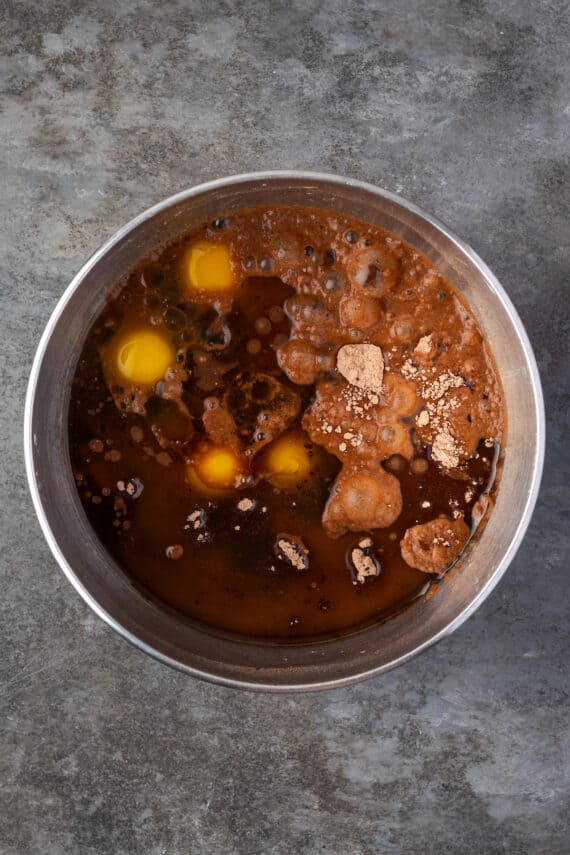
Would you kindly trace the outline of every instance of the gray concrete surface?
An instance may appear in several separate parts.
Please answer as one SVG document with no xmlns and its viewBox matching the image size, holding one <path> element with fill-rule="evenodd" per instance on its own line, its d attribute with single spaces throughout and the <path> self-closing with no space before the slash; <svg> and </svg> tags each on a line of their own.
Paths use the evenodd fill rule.
<svg viewBox="0 0 570 855">
<path fill-rule="evenodd" d="M 568 446 L 565 420 L 568 298 L 568 19 L 564 1 L 366 2 L 192 2 L 27 0 L 0 8 L 2 76 L 0 254 L 0 448 L 0 851 L 3 855 L 237 853 L 248 855 L 408 853 L 567 853 L 569 848 L 568 615 Z M 275 166 L 330 170 L 375 182 L 414 201 L 449 223 L 477 249 L 501 278 L 527 325 L 544 379 L 549 418 L 546 475 L 534 522 L 507 576 L 477 614 L 453 636 L 398 672 L 351 689 L 292 697 L 255 696 L 202 684 L 167 669 L 133 649 L 95 619 L 61 574 L 43 541 L 24 479 L 21 433 L 25 385 L 37 339 L 68 280 L 94 248 L 142 208 L 187 185 L 224 174 Z"/>
</svg>

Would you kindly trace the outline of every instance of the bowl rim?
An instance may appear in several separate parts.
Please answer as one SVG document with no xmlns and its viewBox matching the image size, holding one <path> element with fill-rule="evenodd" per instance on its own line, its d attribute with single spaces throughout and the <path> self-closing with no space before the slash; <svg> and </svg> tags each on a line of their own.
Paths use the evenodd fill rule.
<svg viewBox="0 0 570 855">
<path fill-rule="evenodd" d="M 439 219 L 399 195 L 368 182 L 332 174 L 306 170 L 277 169 L 237 174 L 197 184 L 170 196 L 144 210 L 114 232 L 84 263 L 63 292 L 51 314 L 38 343 L 29 377 L 25 402 L 23 430 L 24 455 L 28 484 L 37 518 L 48 545 L 59 566 L 73 586 L 87 604 L 104 622 L 137 648 L 161 662 L 193 676 L 227 687 L 278 693 L 323 690 L 351 685 L 389 671 L 410 660 L 459 628 L 480 606 L 499 582 L 518 551 L 531 519 L 539 493 L 544 463 L 545 445 L 545 414 L 542 387 L 536 359 L 524 326 L 508 294 L 488 266 L 472 248 Z M 140 639 L 103 608 L 82 583 L 65 557 L 51 528 L 44 510 L 34 465 L 33 411 L 39 375 L 47 346 L 65 308 L 87 274 L 117 243 L 143 223 L 172 206 L 209 192 L 253 181 L 263 184 L 275 179 L 332 183 L 365 191 L 400 206 L 423 219 L 442 234 L 470 259 L 494 289 L 518 334 L 528 365 L 530 383 L 535 401 L 536 439 L 531 485 L 515 531 L 493 574 L 471 602 L 434 635 L 396 659 L 368 670 L 339 678 L 307 683 L 284 683 L 256 682 L 222 676 L 178 661 Z"/>
</svg>

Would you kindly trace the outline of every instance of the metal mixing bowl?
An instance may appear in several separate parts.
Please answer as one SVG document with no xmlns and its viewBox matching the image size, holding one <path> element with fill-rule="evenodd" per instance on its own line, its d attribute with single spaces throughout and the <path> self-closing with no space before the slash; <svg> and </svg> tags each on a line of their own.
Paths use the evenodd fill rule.
<svg viewBox="0 0 570 855">
<path fill-rule="evenodd" d="M 274 691 L 317 689 L 344 685 L 379 674 L 401 664 L 460 626 L 491 592 L 511 562 L 529 523 L 539 488 L 544 453 L 544 413 L 540 381 L 533 353 L 520 319 L 497 279 L 472 249 L 432 217 L 394 195 L 367 184 L 328 175 L 286 171 L 251 174 L 214 181 L 183 192 L 154 206 L 123 227 L 88 260 L 63 294 L 40 341 L 29 384 L 25 420 L 25 449 L 28 477 L 35 508 L 50 548 L 68 578 L 94 611 L 125 638 L 162 661 L 195 675 L 231 686 Z M 312 206 L 340 211 L 392 231 L 424 252 L 466 297 L 492 347 L 504 387 L 508 420 L 504 468 L 496 505 L 480 538 L 465 554 L 461 568 L 446 579 L 435 595 L 391 620 L 339 638 L 308 643 L 273 643 L 229 635 L 192 622 L 143 594 L 104 549 L 87 520 L 73 480 L 68 449 L 67 422 L 71 380 L 87 332 L 102 309 L 113 284 L 159 244 L 192 226 L 239 207 L 278 204 Z"/>
</svg>

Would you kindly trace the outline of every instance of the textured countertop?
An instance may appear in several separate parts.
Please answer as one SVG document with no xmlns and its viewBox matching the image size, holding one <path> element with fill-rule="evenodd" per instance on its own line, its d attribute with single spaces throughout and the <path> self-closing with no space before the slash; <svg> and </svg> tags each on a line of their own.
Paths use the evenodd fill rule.
<svg viewBox="0 0 570 855">
<path fill-rule="evenodd" d="M 568 631 L 568 439 L 564 418 L 568 323 L 568 91 L 568 17 L 561 2 L 336 2 L 192 2 L 28 0 L 1 8 L 0 34 L 4 111 L 0 126 L 2 207 L 0 213 L 0 449 L 0 851 L 2 855 L 243 853 L 247 855 L 414 853 L 567 853 L 569 832 Z M 21 434 L 25 388 L 35 347 L 49 315 L 74 272 L 97 246 L 137 212 L 181 188 L 214 177 L 273 166 L 332 171 L 371 181 L 408 198 L 447 222 L 474 247 L 496 272 L 526 323 L 543 377 L 548 413 L 548 448 L 542 492 L 530 530 L 506 577 L 473 618 L 451 637 L 400 670 L 356 687 L 319 694 L 281 697 L 247 694 L 201 683 L 162 666 L 128 645 L 96 619 L 58 570 L 34 516 L 24 474 Z"/>
</svg>

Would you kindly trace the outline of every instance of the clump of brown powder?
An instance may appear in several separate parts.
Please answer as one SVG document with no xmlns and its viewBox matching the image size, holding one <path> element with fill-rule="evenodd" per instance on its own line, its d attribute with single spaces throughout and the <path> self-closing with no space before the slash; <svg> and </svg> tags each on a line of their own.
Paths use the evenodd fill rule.
<svg viewBox="0 0 570 855">
<path fill-rule="evenodd" d="M 464 378 L 447 370 L 433 376 L 434 368 L 418 367 L 411 359 L 407 359 L 402 366 L 402 373 L 405 378 L 412 380 L 418 384 L 420 394 L 425 402 L 425 407 L 416 417 L 416 427 L 430 429 L 433 459 L 447 469 L 457 468 L 465 454 L 464 450 L 455 435 L 449 419 L 449 413 L 459 406 L 459 400 L 449 392 L 465 385 Z M 428 354 L 432 347 L 431 334 L 421 338 L 414 351 L 420 354 Z"/>
<path fill-rule="evenodd" d="M 384 361 L 381 349 L 377 345 L 363 343 L 365 344 L 345 345 L 340 348 L 337 355 L 337 371 L 352 385 L 365 390 L 379 393 L 382 387 L 384 368 Z"/>
<path fill-rule="evenodd" d="M 132 499 L 136 499 L 140 496 L 144 489 L 144 486 L 140 479 L 135 477 L 125 480 L 120 480 L 116 482 L 116 488 L 119 493 L 127 494 Z"/>
<path fill-rule="evenodd" d="M 274 552 L 279 560 L 285 560 L 300 572 L 306 571 L 309 566 L 309 551 L 299 536 L 287 534 L 279 534 L 276 539 L 274 546 Z"/>
<path fill-rule="evenodd" d="M 238 510 L 243 512 L 247 512 L 251 510 L 255 507 L 255 503 L 252 499 L 248 498 L 243 498 L 238 502 L 237 506 Z"/>
<path fill-rule="evenodd" d="M 359 541 L 358 545 L 351 550 L 351 560 L 356 574 L 353 580 L 353 584 L 363 584 L 367 578 L 379 576 L 380 571 L 380 564 L 373 552 L 373 542 L 371 538 L 367 537 Z"/>
<path fill-rule="evenodd" d="M 433 345 L 433 335 L 429 334 L 424 336 L 420 338 L 415 348 L 414 349 L 415 353 L 422 355 L 428 355 L 432 351 Z"/>
<path fill-rule="evenodd" d="M 448 432 L 442 431 L 435 435 L 432 446 L 432 456 L 436 461 L 441 463 L 444 468 L 457 468 L 460 462 L 460 449 L 457 440 Z"/>
<path fill-rule="evenodd" d="M 186 518 L 186 523 L 184 527 L 185 530 L 200 530 L 205 528 L 206 522 L 206 515 L 204 510 L 200 508 L 197 508 L 190 513 Z"/>
</svg>

